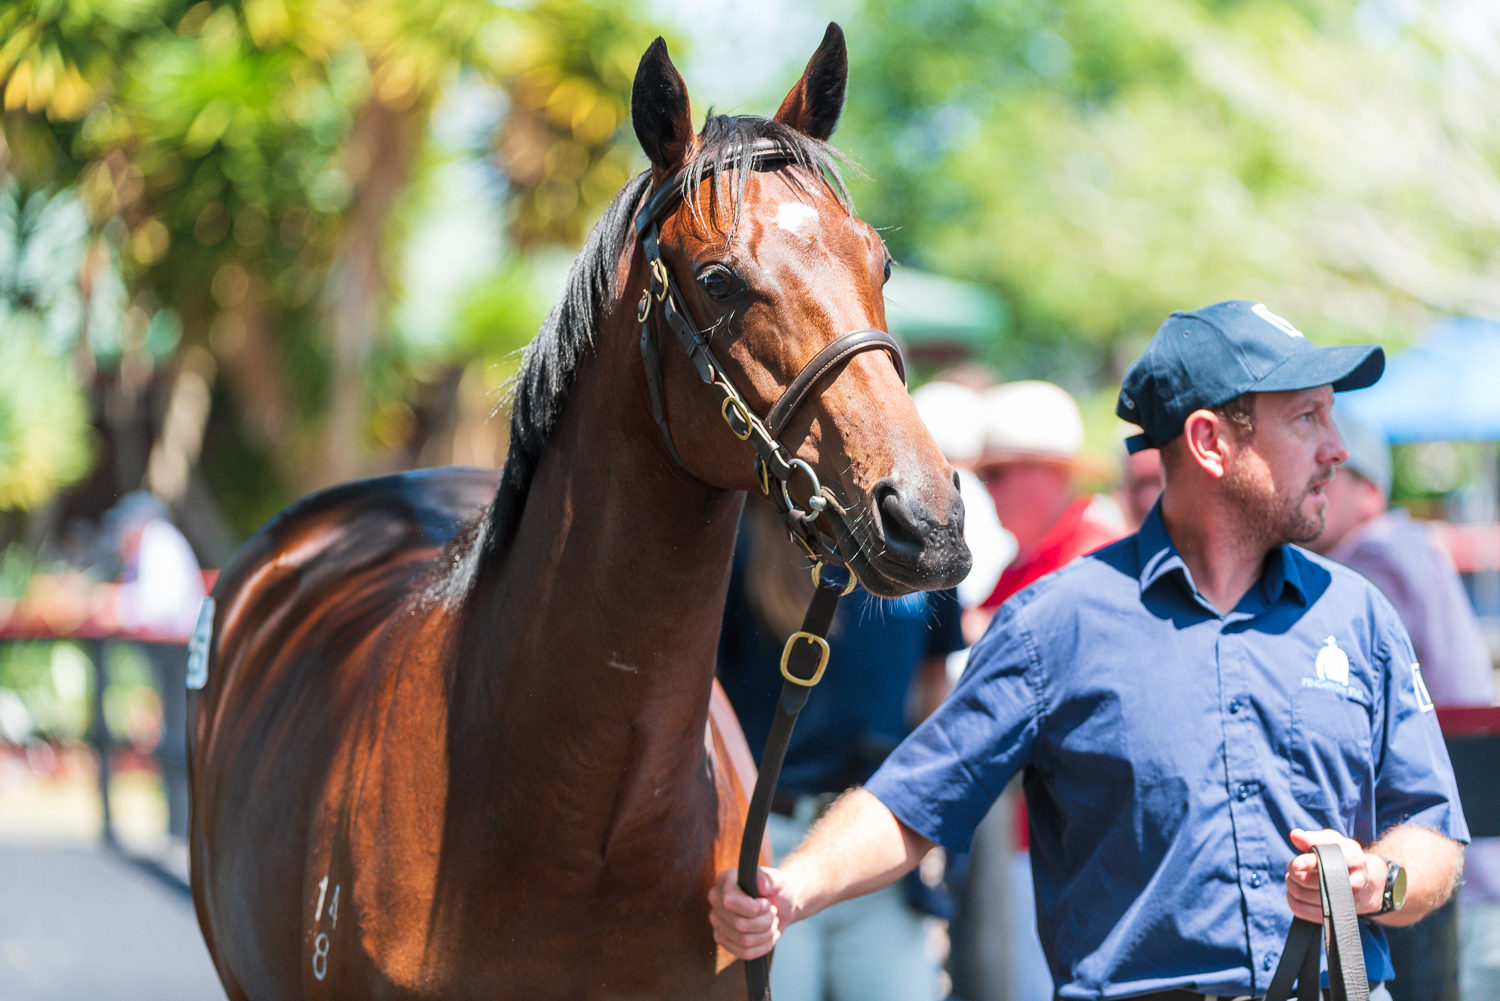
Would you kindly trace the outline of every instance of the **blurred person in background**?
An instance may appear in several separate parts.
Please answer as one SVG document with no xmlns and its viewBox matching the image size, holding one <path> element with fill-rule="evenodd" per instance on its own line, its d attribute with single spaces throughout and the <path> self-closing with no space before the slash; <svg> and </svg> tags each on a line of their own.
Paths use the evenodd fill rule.
<svg viewBox="0 0 1500 1001">
<path fill-rule="evenodd" d="M 806 704 L 791 735 L 766 826 L 774 854 L 780 859 L 802 840 L 810 826 L 839 793 L 865 782 L 912 727 L 934 709 L 948 692 L 947 657 L 963 645 L 958 599 L 952 589 L 883 600 L 857 586 L 840 604 L 828 634 L 830 656 L 826 673 Z M 846 908 L 819 915 L 800 925 L 780 943 L 770 972 L 776 1001 L 935 1001 L 940 996 L 938 958 L 929 946 L 928 916 L 946 917 L 946 899 L 931 868 L 926 881 L 916 872 Z M 768 504 L 747 503 L 736 547 L 718 652 L 717 673 L 759 765 L 783 683 L 777 667 L 787 636 L 799 629 L 813 591 L 808 559 L 789 539 L 781 518 Z"/>
<path fill-rule="evenodd" d="M 977 607 L 991 594 L 1004 568 L 1017 556 L 1016 538 L 1000 521 L 989 493 L 974 471 L 983 451 L 985 436 L 983 395 L 978 389 L 953 381 L 937 378 L 913 390 L 911 396 L 921 417 L 958 476 L 964 507 L 964 535 L 974 560 L 970 573 L 956 588 L 958 599 L 965 610 Z"/>
<path fill-rule="evenodd" d="M 205 592 L 201 568 L 189 542 L 176 527 L 164 502 L 146 491 L 129 493 L 101 517 L 99 568 L 105 578 L 117 581 L 113 616 L 125 637 L 135 639 L 152 663 L 162 701 L 162 734 L 156 753 L 167 794 L 168 834 L 174 838 L 187 837 L 186 702 L 187 639 L 191 635 Z"/>
<path fill-rule="evenodd" d="M 966 621 L 966 633 L 972 641 L 982 634 L 994 612 L 1005 600 L 1045 575 L 1125 534 L 1125 527 L 1115 506 L 1106 499 L 1081 492 L 1080 478 L 1103 478 L 1104 471 L 1086 456 L 1083 424 L 1078 405 L 1067 391 L 1049 382 L 1029 380 L 1001 384 L 984 391 L 984 444 L 975 470 L 987 489 L 1001 523 L 1015 537 L 1018 551 L 976 613 Z"/>
<path fill-rule="evenodd" d="M 1129 531 L 1137 530 L 1150 512 L 1162 490 L 1163 476 L 1159 450 L 1149 449 L 1132 454 L 1125 452 L 1121 466 L 1121 480 L 1117 493 L 1118 505 Z"/>
<path fill-rule="evenodd" d="M 1495 693 L 1491 659 L 1475 613 L 1452 562 L 1425 525 L 1388 506 L 1392 480 L 1392 461 L 1388 442 L 1380 430 L 1355 416 L 1346 406 L 1336 405 L 1332 414 L 1349 454 L 1327 488 L 1326 528 L 1308 547 L 1362 573 L 1392 602 L 1408 630 L 1428 689 L 1436 705 L 1493 705 Z M 1478 839 L 1469 847 L 1462 893 L 1415 926 L 1387 930 L 1396 977 L 1389 986 L 1394 1001 L 1450 1001 L 1500 997 L 1500 843 L 1495 839 Z M 1459 949 L 1462 926 L 1467 948 Z"/>
</svg>

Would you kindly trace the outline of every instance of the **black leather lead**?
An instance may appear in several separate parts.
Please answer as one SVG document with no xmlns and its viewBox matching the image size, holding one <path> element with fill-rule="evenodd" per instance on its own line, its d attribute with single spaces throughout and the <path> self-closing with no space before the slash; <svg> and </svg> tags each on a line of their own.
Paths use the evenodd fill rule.
<svg viewBox="0 0 1500 1001">
<path fill-rule="evenodd" d="M 1322 926 L 1295 916 L 1281 957 L 1266 996 L 1266 1001 L 1290 1001 L 1293 980 L 1297 986 L 1297 1001 L 1318 1001 L 1322 931 L 1326 929 L 1331 1001 L 1369 1001 L 1369 986 L 1346 859 L 1337 845 L 1318 845 L 1313 848 L 1317 858 L 1324 920 Z"/>
<path fill-rule="evenodd" d="M 760 851 L 773 796 L 794 726 L 813 686 L 817 684 L 827 666 L 828 652 L 826 637 L 840 600 L 850 587 L 852 580 L 830 575 L 820 568 L 814 593 L 804 617 L 801 630 L 789 639 L 782 657 L 783 684 L 772 724 L 760 762 L 756 782 L 750 800 L 740 852 L 737 879 L 740 888 L 751 897 L 759 897 L 757 882 Z M 745 961 L 750 1001 L 770 1001 L 769 974 L 770 956 Z"/>
</svg>

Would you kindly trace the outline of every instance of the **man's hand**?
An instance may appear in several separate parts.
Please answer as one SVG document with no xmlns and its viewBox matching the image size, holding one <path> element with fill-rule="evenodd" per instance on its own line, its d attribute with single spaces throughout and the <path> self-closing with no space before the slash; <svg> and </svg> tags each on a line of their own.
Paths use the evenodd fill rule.
<svg viewBox="0 0 1500 1001">
<path fill-rule="evenodd" d="M 1330 829 L 1308 832 L 1296 828 L 1289 835 L 1292 844 L 1300 853 L 1287 865 L 1286 894 L 1289 907 L 1295 916 L 1319 924 L 1323 918 L 1317 859 L 1312 850 L 1314 845 L 1323 844 L 1336 845 L 1341 848 L 1349 869 L 1349 881 L 1354 897 L 1356 914 L 1372 914 L 1381 908 L 1387 865 L 1382 857 L 1365 851 L 1359 843 Z"/>
<path fill-rule="evenodd" d="M 785 929 L 795 918 L 785 875 L 778 869 L 762 867 L 758 872 L 759 898 L 750 897 L 738 886 L 736 869 L 725 869 L 709 893 L 710 915 L 716 941 L 729 952 L 741 959 L 753 959 L 770 952 Z"/>
</svg>

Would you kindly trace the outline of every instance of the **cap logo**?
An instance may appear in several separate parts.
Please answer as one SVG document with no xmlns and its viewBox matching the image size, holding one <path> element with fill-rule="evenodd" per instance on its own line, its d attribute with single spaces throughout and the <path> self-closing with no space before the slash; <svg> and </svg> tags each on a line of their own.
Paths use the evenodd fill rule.
<svg viewBox="0 0 1500 1001">
<path fill-rule="evenodd" d="M 1262 303 L 1255 303 L 1251 308 L 1251 312 L 1263 320 L 1290 336 L 1305 340 L 1304 335 L 1288 321 L 1273 312 Z"/>
<path fill-rule="evenodd" d="M 1120 401 L 1127 410 L 1134 411 L 1136 406 L 1134 402 L 1128 394 L 1122 391 L 1120 395 Z"/>
</svg>

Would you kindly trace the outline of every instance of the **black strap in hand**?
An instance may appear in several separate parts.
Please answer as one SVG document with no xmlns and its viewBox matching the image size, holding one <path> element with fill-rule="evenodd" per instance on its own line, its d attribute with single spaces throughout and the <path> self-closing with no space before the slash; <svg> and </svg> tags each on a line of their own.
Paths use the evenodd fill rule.
<svg viewBox="0 0 1500 1001">
<path fill-rule="evenodd" d="M 1313 849 L 1317 857 L 1321 898 L 1327 941 L 1331 1001 L 1369 1001 L 1369 987 L 1355 906 L 1346 862 L 1341 849 L 1335 845 L 1316 845 Z M 1297 1001 L 1317 1001 L 1320 976 L 1320 929 L 1317 923 L 1294 917 L 1280 962 L 1274 974 L 1265 1001 L 1290 1001 L 1293 980 L 1297 985 Z"/>
<path fill-rule="evenodd" d="M 827 565 L 820 565 L 813 597 L 805 614 L 801 630 L 789 639 L 783 652 L 781 666 L 784 682 L 751 797 L 740 851 L 737 881 L 742 891 L 752 897 L 759 897 L 757 882 L 759 857 L 770 806 L 795 722 L 813 686 L 820 680 L 829 658 L 826 637 L 841 598 L 852 586 L 852 576 L 842 580 L 838 570 L 832 575 L 825 572 Z M 745 961 L 750 1001 L 770 1001 L 769 955 Z"/>
</svg>

